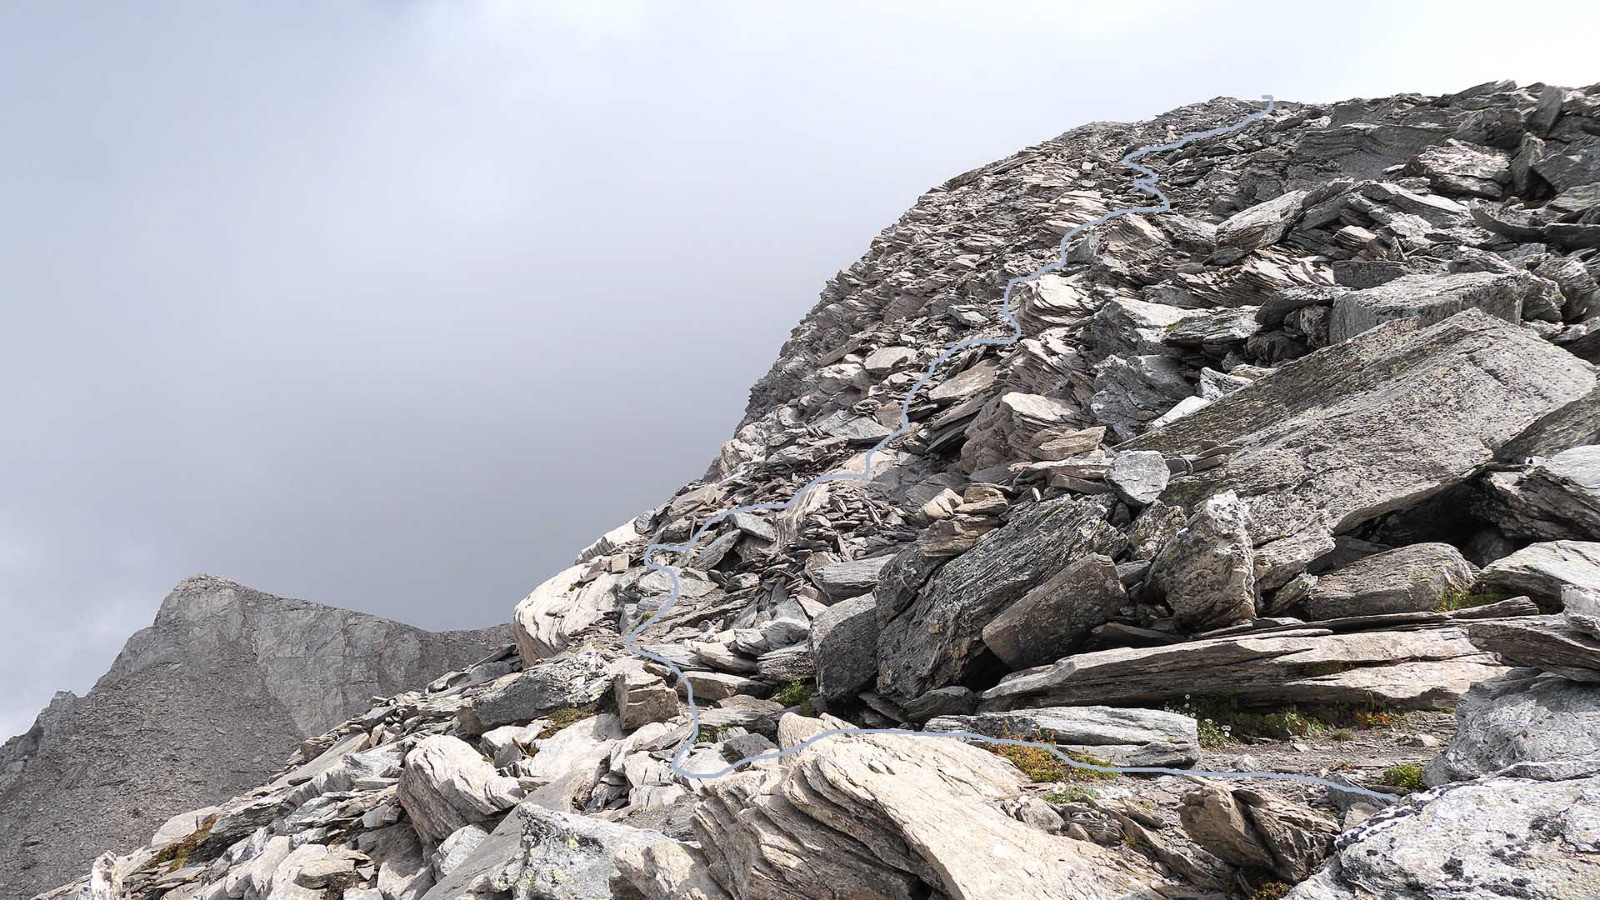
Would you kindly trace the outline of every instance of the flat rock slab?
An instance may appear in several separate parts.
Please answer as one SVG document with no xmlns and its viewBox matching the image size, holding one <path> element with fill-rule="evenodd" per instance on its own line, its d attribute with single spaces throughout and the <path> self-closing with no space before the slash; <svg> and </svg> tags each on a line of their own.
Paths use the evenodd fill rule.
<svg viewBox="0 0 1600 900">
<path fill-rule="evenodd" d="M 1040 665 L 1058 659 L 1075 648 L 1097 627 L 1108 621 L 1128 599 L 1113 561 L 1107 556 L 1091 553 L 1081 557 L 1009 606 L 982 629 L 983 643 L 1011 668 L 1016 669 Z"/>
<path fill-rule="evenodd" d="M 1158 710 L 1089 706 L 1081 707 L 1057 707 L 1008 712 L 941 716 L 928 721 L 924 730 L 932 732 L 961 731 L 1056 744 L 1063 752 L 1088 754 L 1121 766 L 1187 767 L 1199 761 L 1199 746 L 1196 720 L 1190 716 Z"/>
<path fill-rule="evenodd" d="M 1600 854 L 1597 850 L 1596 822 L 1600 820 L 1600 777 L 1553 782 L 1497 778 L 1458 784 L 1411 796 L 1408 800 L 1368 819 L 1338 838 L 1329 864 L 1291 891 L 1285 900 L 1366 900 L 1370 898 L 1458 898 L 1468 900 L 1514 897 L 1526 900 L 1562 900 L 1593 896 L 1600 881 Z"/>
<path fill-rule="evenodd" d="M 1345 341 L 1386 321 L 1416 316 L 1426 325 L 1437 323 L 1465 309 L 1472 308 L 1510 323 L 1520 322 L 1525 299 L 1537 296 L 1547 296 L 1555 292 L 1555 284 L 1521 271 L 1510 273 L 1473 272 L 1442 275 L 1415 274 L 1405 276 L 1375 287 L 1354 291 L 1335 300 L 1329 322 L 1329 342 L 1334 343 Z"/>
<path fill-rule="evenodd" d="M 1189 695 L 1226 696 L 1245 704 L 1280 706 L 1297 703 L 1379 703 L 1406 708 L 1437 709 L 1450 707 L 1474 683 L 1505 671 L 1488 654 L 1473 645 L 1459 627 L 1447 626 L 1409 631 L 1336 633 L 1314 628 L 1256 636 L 1247 634 L 1148 648 L 1119 648 L 1074 655 L 1050 665 L 1012 674 L 981 695 L 980 711 L 996 711 L 1048 706 L 1102 704 L 1118 706 L 1162 703 Z"/>
<path fill-rule="evenodd" d="M 879 572 L 894 557 L 887 555 L 873 558 L 850 560 L 818 567 L 808 573 L 810 578 L 832 603 L 871 592 L 876 586 Z"/>
<path fill-rule="evenodd" d="M 998 900 L 1124 900 L 1165 881 L 1140 856 L 1046 833 L 998 810 L 998 802 L 1019 795 L 1024 779 L 1020 772 L 999 756 L 960 742 L 887 735 L 842 737 L 818 743 L 785 766 L 730 776 L 707 784 L 695 816 L 709 871 L 731 896 L 831 900 L 847 897 L 908 899 L 935 896 Z"/>
<path fill-rule="evenodd" d="M 1477 588 L 1482 591 L 1494 591 L 1529 596 L 1549 608 L 1558 607 L 1564 589 L 1570 586 L 1588 590 L 1600 590 L 1600 542 L 1562 540 L 1533 544 L 1494 562 L 1484 568 L 1477 579 Z"/>
<path fill-rule="evenodd" d="M 1474 685 L 1457 706 L 1458 729 L 1443 753 L 1428 764 L 1423 775 L 1429 786 L 1469 780 L 1489 775 L 1554 780 L 1600 775 L 1600 685 L 1575 682 L 1533 669 L 1516 669 L 1506 675 Z"/>
<path fill-rule="evenodd" d="M 1523 473 L 1499 472 L 1484 479 L 1484 485 L 1496 507 L 1489 516 L 1506 533 L 1538 540 L 1569 539 L 1600 539 L 1600 445 L 1585 445 L 1567 450 L 1540 461 Z"/>
<path fill-rule="evenodd" d="M 1191 506 L 1221 491 L 1233 489 L 1250 504 L 1251 533 L 1257 545 L 1312 530 L 1336 535 L 1378 515 L 1407 505 L 1462 481 L 1496 457 L 1494 453 L 1549 415 L 1581 401 L 1597 384 L 1593 367 L 1529 331 L 1470 309 L 1428 328 L 1411 319 L 1388 323 L 1347 341 L 1294 361 L 1166 427 L 1128 442 L 1121 449 L 1158 450 L 1169 457 L 1207 454 L 1220 444 L 1239 448 L 1218 468 L 1174 479 L 1162 499 Z"/>
<path fill-rule="evenodd" d="M 1509 664 L 1536 668 L 1578 681 L 1600 682 L 1600 640 L 1575 627 L 1563 616 L 1544 616 L 1480 622 L 1468 625 L 1468 636 L 1474 645 L 1498 655 Z"/>
</svg>

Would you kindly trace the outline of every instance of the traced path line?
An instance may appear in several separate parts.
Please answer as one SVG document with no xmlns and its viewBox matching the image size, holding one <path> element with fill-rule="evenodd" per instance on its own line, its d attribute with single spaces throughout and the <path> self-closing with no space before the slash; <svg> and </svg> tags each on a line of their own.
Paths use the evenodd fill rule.
<svg viewBox="0 0 1600 900">
<path fill-rule="evenodd" d="M 792 747 L 751 755 L 714 772 L 690 772 L 682 766 L 699 735 L 701 724 L 693 688 L 678 665 L 667 658 L 637 646 L 635 640 L 676 605 L 681 593 L 675 567 L 652 561 L 655 555 L 665 553 L 688 554 L 713 527 L 736 513 L 783 510 L 792 507 L 813 488 L 832 481 L 861 480 L 872 478 L 874 455 L 910 430 L 909 412 L 912 401 L 944 362 L 969 346 L 1009 346 L 1022 339 L 1022 328 L 1012 313 L 1010 297 L 1014 288 L 1065 267 L 1069 240 L 1084 232 L 1117 217 L 1145 213 L 1164 213 L 1171 210 L 1170 200 L 1157 186 L 1159 173 L 1135 161 L 1147 155 L 1177 150 L 1195 141 L 1239 132 L 1274 111 L 1274 98 L 1266 96 L 1267 106 L 1227 126 L 1189 133 L 1171 142 L 1141 147 L 1125 155 L 1120 162 L 1140 174 L 1132 180 L 1134 188 L 1159 200 L 1155 205 L 1118 208 L 1076 227 L 1061 237 L 1058 258 L 1028 274 L 1007 280 L 1000 311 L 1011 332 L 1010 337 L 974 337 L 954 343 L 928 365 L 919 379 L 910 387 L 900 408 L 900 426 L 865 452 L 862 473 L 827 472 L 802 485 L 788 502 L 757 503 L 726 510 L 709 517 L 683 544 L 652 544 L 644 552 L 644 567 L 665 574 L 671 586 L 670 596 L 652 616 L 625 635 L 624 646 L 630 653 L 665 665 L 684 686 L 693 728 L 677 748 L 670 765 L 673 772 L 690 779 L 716 779 L 758 761 L 792 755 L 825 738 L 843 735 L 891 734 L 916 738 L 960 739 L 989 744 L 1036 747 L 1048 751 L 1072 768 L 1115 774 L 1160 774 L 1195 777 L 1275 779 L 1321 785 L 1342 792 L 1389 800 L 1394 796 L 1313 776 L 1273 772 L 1216 772 L 1158 767 L 1103 766 L 1072 759 L 1053 744 L 995 737 L 969 732 L 929 732 L 895 728 L 835 728 L 818 733 Z"/>
</svg>

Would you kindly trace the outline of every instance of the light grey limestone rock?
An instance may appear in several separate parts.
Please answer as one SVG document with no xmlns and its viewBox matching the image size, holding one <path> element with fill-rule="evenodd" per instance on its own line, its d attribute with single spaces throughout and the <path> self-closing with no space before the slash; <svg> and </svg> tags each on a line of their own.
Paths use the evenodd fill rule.
<svg viewBox="0 0 1600 900">
<path fill-rule="evenodd" d="M 1465 480 L 1533 426 L 1571 406 L 1581 404 L 1597 383 L 1589 365 L 1525 330 L 1470 309 L 1432 327 L 1420 328 L 1414 320 L 1392 322 L 1299 360 L 1177 422 L 1130 442 L 1123 449 L 1157 449 L 1168 457 L 1197 456 L 1224 445 L 1238 448 L 1217 467 L 1175 478 L 1164 495 L 1165 502 L 1192 506 L 1221 491 L 1232 490 L 1250 506 L 1250 534 L 1257 545 L 1313 529 L 1334 535 Z"/>
<path fill-rule="evenodd" d="M 1557 780 L 1600 775 L 1600 684 L 1575 682 L 1531 669 L 1516 669 L 1500 677 L 1480 682 L 1463 696 L 1456 709 L 1458 728 L 1442 754 L 1429 762 L 1424 771 L 1425 782 L 1433 786 L 1492 775 L 1543 780 Z"/>
<path fill-rule="evenodd" d="M 1183 829 L 1196 844 L 1233 866 L 1272 873 L 1292 884 L 1305 879 L 1327 856 L 1340 829 L 1332 818 L 1297 802 L 1245 788 L 1230 788 L 1207 782 L 1198 789 L 1184 796 L 1179 812 Z"/>
<path fill-rule="evenodd" d="M 1289 893 L 1286 900 L 1366 900 L 1377 897 L 1491 900 L 1513 896 L 1525 900 L 1565 900 L 1590 894 L 1600 879 L 1600 848 L 1596 845 L 1595 823 L 1600 816 L 1600 777 L 1553 782 L 1492 778 L 1452 785 L 1417 794 L 1369 818 L 1337 839 L 1329 864 Z"/>
<path fill-rule="evenodd" d="M 1011 669 L 1026 668 L 1059 659 L 1082 643 L 1092 630 L 1108 621 L 1127 600 L 1116 566 L 1108 556 L 1088 552 L 1004 609 L 981 630 L 984 645 Z"/>
<path fill-rule="evenodd" d="M 1108 483 L 1119 498 L 1135 507 L 1144 507 L 1155 501 L 1166 487 L 1171 473 L 1165 460 L 1160 453 L 1151 451 L 1129 451 L 1120 454 L 1113 460 L 1105 476 Z"/>
<path fill-rule="evenodd" d="M 1028 459 L 1038 433 L 1046 429 L 1085 424 L 1074 407 L 1044 396 L 1013 391 L 1005 393 L 989 402 L 966 429 L 966 440 L 962 447 L 960 459 L 961 471 L 970 474 L 999 464 Z"/>
<path fill-rule="evenodd" d="M 1253 636 L 1248 633 L 1155 647 L 1120 648 L 1076 654 L 1052 665 L 1014 673 L 981 695 L 980 710 L 993 711 L 1043 706 L 1105 704 L 1117 706 L 1160 703 L 1181 698 L 1186 694 L 1228 696 L 1244 704 L 1355 703 L 1379 702 L 1403 708 L 1446 709 L 1474 683 L 1505 671 L 1486 653 L 1473 645 L 1458 626 L 1441 626 L 1415 630 L 1341 633 L 1310 627 Z"/>
<path fill-rule="evenodd" d="M 1570 586 L 1590 590 L 1600 590 L 1600 542 L 1562 540 L 1532 544 L 1490 564 L 1481 571 L 1476 582 L 1476 589 L 1485 592 L 1500 592 L 1531 597 L 1549 608 L 1558 605 L 1564 588 Z"/>
<path fill-rule="evenodd" d="M 1255 560 L 1249 529 L 1248 507 L 1232 492 L 1223 492 L 1206 500 L 1190 518 L 1186 526 L 1167 542 L 1153 561 L 1147 580 L 1164 598 L 1180 625 L 1195 630 L 1208 630 L 1250 621 L 1256 614 Z"/>
<path fill-rule="evenodd" d="M 935 732 L 965 731 L 992 736 L 1052 743 L 1064 752 L 1086 754 L 1122 766 L 1187 767 L 1199 761 L 1200 753 L 1196 720 L 1189 716 L 1162 710 L 1084 706 L 1080 707 L 1054 707 L 963 715 L 943 715 L 928 721 L 924 730 Z"/>
<path fill-rule="evenodd" d="M 1491 504 L 1489 515 L 1499 528 L 1509 534 L 1540 541 L 1564 539 L 1600 540 L 1600 445 L 1587 445 L 1570 449 L 1538 461 L 1525 472 L 1495 472 L 1484 478 L 1482 482 Z"/>
<path fill-rule="evenodd" d="M 542 583 L 515 607 L 512 624 L 513 635 L 524 661 L 531 663 L 554 656 L 571 645 L 587 631 L 614 619 L 620 607 L 615 591 L 622 576 L 606 572 L 586 581 L 588 564 L 569 567 Z"/>
<path fill-rule="evenodd" d="M 472 747 L 458 738 L 445 735 L 434 735 L 423 740 L 407 754 L 399 789 L 399 800 L 419 833 L 434 841 L 440 841 L 468 824 L 485 822 L 515 805 L 521 799 L 522 791 L 516 780 L 502 776 Z"/>
<path fill-rule="evenodd" d="M 646 900 L 732 900 L 731 896 L 712 878 L 703 855 L 697 847 L 677 841 L 667 840 L 648 844 L 630 842 L 615 849 L 613 861 L 623 879 Z"/>
<path fill-rule="evenodd" d="M 546 712 L 563 707 L 579 707 L 594 703 L 612 687 L 608 661 L 598 653 L 582 652 L 538 663 L 520 673 L 507 677 L 493 690 L 476 699 L 472 707 L 478 723 L 485 729 L 507 724 L 527 722 Z"/>
<path fill-rule="evenodd" d="M 514 900 L 613 900 L 612 883 L 620 874 L 613 860 L 623 848 L 655 845 L 668 840 L 668 836 L 656 831 L 636 828 L 595 818 L 545 809 L 532 804 L 523 804 L 511 815 L 522 828 L 519 855 L 515 861 L 510 893 Z"/>
<path fill-rule="evenodd" d="M 869 593 L 876 588 L 879 572 L 893 557 L 886 555 L 869 558 L 849 560 L 812 569 L 807 574 L 816 585 L 832 603 Z"/>
<path fill-rule="evenodd" d="M 1217 226 L 1216 241 L 1219 251 L 1232 251 L 1218 254 L 1229 263 L 1256 248 L 1270 245 L 1282 240 L 1303 210 L 1308 195 L 1307 191 L 1289 191 L 1273 199 L 1237 213 Z"/>
<path fill-rule="evenodd" d="M 623 666 L 613 677 L 613 694 L 622 730 L 633 731 L 649 723 L 663 722 L 679 714 L 680 706 L 676 692 L 660 677 L 646 671 L 642 664 Z"/>
<path fill-rule="evenodd" d="M 1166 880 L 1139 857 L 1039 831 L 996 808 L 1021 793 L 1022 775 L 1009 763 L 991 753 L 954 741 L 929 741 L 900 736 L 876 735 L 833 739 L 816 744 L 785 766 L 732 775 L 707 784 L 695 818 L 707 872 L 734 897 L 784 897 L 806 900 L 857 896 L 901 900 L 928 896 L 1103 900 L 1136 896 Z M 827 847 L 827 853 L 797 852 L 802 847 Z"/>
<path fill-rule="evenodd" d="M 942 567 L 901 612 L 887 619 L 879 635 L 879 692 L 894 698 L 911 699 L 931 689 L 959 683 L 973 672 L 986 652 L 980 635 L 984 626 L 997 613 L 1084 553 L 1099 553 L 1114 557 L 1126 539 L 1106 522 L 1107 506 L 1104 500 L 1065 498 L 1019 507 L 1006 525 L 984 537 L 975 547 Z"/>
<path fill-rule="evenodd" d="M 1467 634 L 1475 645 L 1498 656 L 1510 665 L 1531 667 L 1554 673 L 1575 681 L 1600 682 L 1600 639 L 1578 627 L 1562 615 L 1536 617 L 1532 616 L 1470 623 Z"/>
<path fill-rule="evenodd" d="M 1547 299 L 1558 294 L 1555 284 L 1525 272 L 1518 271 L 1502 273 L 1471 272 L 1443 275 L 1408 275 L 1378 286 L 1342 295 L 1335 300 L 1329 324 L 1329 342 L 1340 343 L 1390 320 L 1416 316 L 1423 325 L 1433 325 L 1469 307 L 1511 323 L 1521 322 L 1524 303 L 1531 298 Z"/>
<path fill-rule="evenodd" d="M 838 602 L 827 608 L 814 619 L 810 638 L 812 654 L 815 661 L 817 690 L 826 700 L 839 700 L 849 698 L 871 685 L 877 673 L 877 643 L 879 631 L 876 610 L 876 598 L 869 594 Z"/>
<path fill-rule="evenodd" d="M 1422 543 L 1374 554 L 1319 576 L 1302 603 L 1309 620 L 1320 620 L 1353 616 L 1437 610 L 1450 598 L 1459 598 L 1470 589 L 1477 574 L 1475 568 L 1451 545 L 1439 543 Z"/>
</svg>

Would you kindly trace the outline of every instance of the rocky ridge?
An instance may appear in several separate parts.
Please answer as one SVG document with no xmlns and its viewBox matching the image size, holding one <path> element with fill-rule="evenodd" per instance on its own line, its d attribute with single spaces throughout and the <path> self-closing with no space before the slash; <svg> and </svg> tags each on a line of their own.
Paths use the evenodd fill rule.
<svg viewBox="0 0 1600 900">
<path fill-rule="evenodd" d="M 425 684 L 441 671 L 467 665 L 511 642 L 507 628 L 433 634 L 374 616 L 271 596 L 223 579 L 200 575 L 179 583 L 163 602 L 152 625 L 131 637 L 109 670 L 83 698 L 60 692 L 28 732 L 0 746 L 0 897 L 25 897 L 82 874 L 100 852 L 135 848 L 170 816 L 239 794 L 271 774 L 302 740 L 316 736 L 368 706 L 372 698 Z"/>
<path fill-rule="evenodd" d="M 925 364 L 961 337 L 998 333 L 995 307 L 1007 278 L 1035 270 L 1074 226 L 1135 200 L 1116 161 L 1128 150 L 1241 118 L 1251 105 L 1216 99 L 1137 124 L 1086 125 L 933 189 L 828 286 L 752 394 L 745 420 L 700 481 L 600 538 L 515 610 L 516 654 L 387 699 L 302 747 L 279 777 L 222 805 L 177 817 L 139 851 L 102 857 L 80 889 L 97 898 L 422 900 L 564 898 L 1456 898 L 1588 896 L 1600 880 L 1600 781 L 1592 732 L 1600 680 L 1600 529 L 1596 529 L 1600 293 L 1600 89 L 1500 83 L 1442 96 L 1281 105 L 1253 129 L 1155 159 L 1174 211 L 1114 220 L 1071 243 L 1066 267 L 1014 294 L 1023 341 L 961 352 L 910 407 L 914 431 L 881 455 L 869 481 L 827 483 L 784 512 L 734 514 L 678 561 L 679 600 L 639 642 L 684 669 L 705 711 L 684 768 L 704 773 L 839 726 L 922 728 L 1048 741 L 1084 762 L 1297 772 L 1378 792 L 1195 776 L 1093 776 L 1039 751 L 894 735 L 836 737 L 712 781 L 685 777 L 668 763 L 691 731 L 679 686 L 620 648 L 620 636 L 661 608 L 672 586 L 643 565 L 647 545 L 680 543 L 717 511 L 787 498 L 822 471 L 862 471 L 862 453 L 897 425 L 900 399 Z"/>
</svg>

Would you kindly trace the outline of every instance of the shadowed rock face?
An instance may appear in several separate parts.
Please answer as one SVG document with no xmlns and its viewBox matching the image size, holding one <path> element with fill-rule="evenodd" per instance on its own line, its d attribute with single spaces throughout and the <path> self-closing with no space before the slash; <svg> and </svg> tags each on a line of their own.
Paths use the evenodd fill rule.
<svg viewBox="0 0 1600 900">
<path fill-rule="evenodd" d="M 220 800 L 253 786 L 278 769 L 303 738 L 319 734 L 367 705 L 370 698 L 418 687 L 443 672 L 470 664 L 510 639 L 506 628 L 433 634 L 381 618 L 297 600 L 274 597 L 224 579 L 198 575 L 179 584 L 164 601 L 152 626 L 132 636 L 111 668 L 83 699 L 61 694 L 30 731 L 0 748 L 0 898 L 25 897 L 83 875 L 96 855 L 109 848 L 123 850 L 145 841 L 169 816 Z"/>
</svg>

